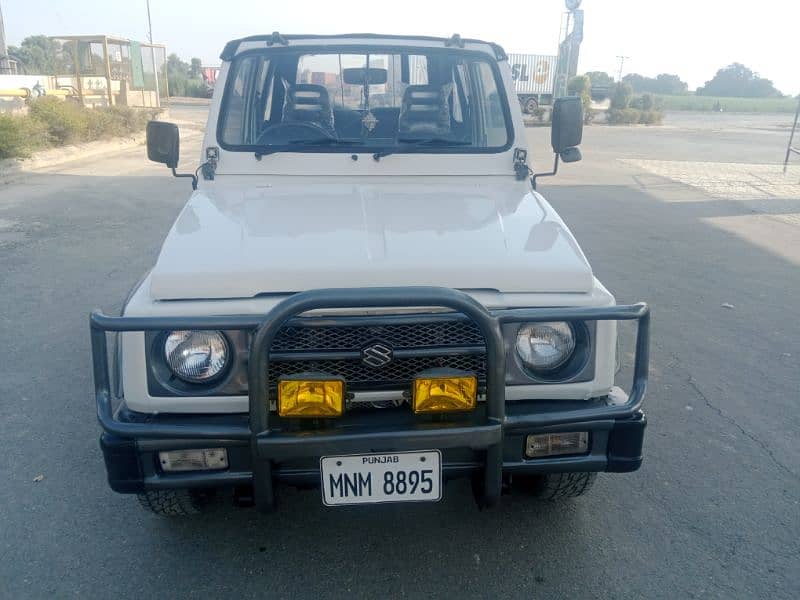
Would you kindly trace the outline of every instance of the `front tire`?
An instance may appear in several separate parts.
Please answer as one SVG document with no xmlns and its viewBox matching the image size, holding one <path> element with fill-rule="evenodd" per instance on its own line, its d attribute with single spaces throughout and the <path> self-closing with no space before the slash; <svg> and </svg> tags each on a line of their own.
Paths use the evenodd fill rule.
<svg viewBox="0 0 800 600">
<path fill-rule="evenodd" d="M 539 107 L 538 103 L 536 99 L 531 97 L 526 100 L 524 105 L 524 109 L 527 114 L 534 114 Z"/>
<path fill-rule="evenodd" d="M 137 495 L 140 505 L 146 510 L 155 514 L 172 517 L 194 515 L 199 514 L 205 507 L 205 499 L 196 492 L 184 489 L 178 490 L 150 490 Z"/>
<path fill-rule="evenodd" d="M 553 502 L 581 496 L 590 490 L 596 480 L 597 472 L 570 472 L 568 473 L 554 473 L 531 476 L 515 477 L 512 482 L 514 487 L 529 494 L 538 500 Z"/>
</svg>

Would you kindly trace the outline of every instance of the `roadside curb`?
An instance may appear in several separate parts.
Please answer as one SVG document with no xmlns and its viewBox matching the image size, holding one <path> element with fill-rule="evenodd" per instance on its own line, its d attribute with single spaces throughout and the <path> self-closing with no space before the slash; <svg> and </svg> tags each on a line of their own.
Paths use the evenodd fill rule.
<svg viewBox="0 0 800 600">
<path fill-rule="evenodd" d="M 145 143 L 145 132 L 141 131 L 127 138 L 111 140 L 100 140 L 76 145 L 72 145 L 49 149 L 33 153 L 32 157 L 25 159 L 7 159 L 0 161 L 0 177 L 16 174 L 27 171 L 31 171 L 58 165 L 67 162 L 128 149 Z"/>
<path fill-rule="evenodd" d="M 144 145 L 146 141 L 145 131 L 143 130 L 128 137 L 109 140 L 99 140 L 80 144 L 48 149 L 37 152 L 27 159 L 6 159 L 0 160 L 0 183 L 6 183 L 8 179 L 31 172 L 101 155 L 105 156 L 119 153 L 134 147 Z M 203 135 L 202 131 L 186 127 L 181 127 L 181 135 L 184 140 Z"/>
<path fill-rule="evenodd" d="M 173 105 L 177 106 L 186 105 L 209 106 L 211 101 L 210 98 L 184 97 L 170 97 L 169 101 L 166 108 L 168 108 Z"/>
</svg>

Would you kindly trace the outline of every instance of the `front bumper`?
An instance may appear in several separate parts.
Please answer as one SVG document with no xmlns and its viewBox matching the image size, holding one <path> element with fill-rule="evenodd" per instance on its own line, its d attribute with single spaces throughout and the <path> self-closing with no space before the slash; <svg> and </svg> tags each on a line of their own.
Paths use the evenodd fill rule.
<svg viewBox="0 0 800 600">
<path fill-rule="evenodd" d="M 552 308 L 518 309 L 490 312 L 465 293 L 450 289 L 423 287 L 317 290 L 294 294 L 262 317 L 108 317 L 96 311 L 90 318 L 98 420 L 105 431 L 101 439 L 111 487 L 120 492 L 138 492 L 148 489 L 252 485 L 256 507 L 268 511 L 275 503 L 274 483 L 278 480 L 311 485 L 319 480 L 318 458 L 322 455 L 436 449 L 443 451 L 443 473 L 446 478 L 471 474 L 476 477 L 482 505 L 493 505 L 500 496 L 504 472 L 633 471 L 640 465 L 643 434 L 646 422 L 641 409 L 647 385 L 649 338 L 649 309 L 643 304 L 602 308 Z M 270 346 L 279 328 L 289 319 L 308 310 L 363 307 L 407 307 L 411 306 L 440 306 L 463 313 L 478 325 L 486 341 L 487 363 L 486 402 L 470 416 L 425 420 L 376 414 L 341 419 L 326 429 L 296 431 L 285 427 L 270 411 L 266 377 Z M 142 415 L 122 409 L 113 414 L 106 333 L 110 331 L 153 331 L 166 329 L 244 329 L 253 331 L 249 365 L 249 414 L 228 416 Z M 638 324 L 634 378 L 630 397 L 577 402 L 517 401 L 505 404 L 505 347 L 500 329 L 501 323 L 556 320 L 636 320 Z M 219 472 L 168 474 L 159 472 L 156 457 L 160 450 L 221 446 L 229 449 L 229 469 Z M 528 460 L 523 455 L 524 438 L 529 434 L 562 431 L 590 431 L 589 454 Z"/>
<path fill-rule="evenodd" d="M 121 493 L 138 493 L 147 490 L 178 488 L 213 488 L 252 485 L 254 457 L 248 441 L 224 439 L 132 439 L 104 431 L 100 439 L 111 489 Z M 332 431 L 316 436 L 312 443 L 297 443 L 298 437 L 290 434 L 277 435 L 270 447 L 273 480 L 294 485 L 318 486 L 320 479 L 318 458 L 324 455 L 432 449 L 442 449 L 444 480 L 479 474 L 484 467 L 485 448 L 496 440 L 496 430 L 466 426 L 381 428 L 377 424 L 360 426 L 368 431 L 343 434 Z M 626 419 L 601 419 L 568 425 L 559 424 L 542 427 L 512 425 L 502 429 L 502 475 L 581 471 L 629 472 L 638 469 L 642 461 L 642 448 L 646 419 L 644 413 L 638 412 Z M 170 449 L 223 447 L 228 451 L 229 468 L 223 471 L 165 473 L 159 468 L 158 453 Z M 531 434 L 578 430 L 590 432 L 590 448 L 586 454 L 547 458 L 527 459 L 524 454 L 525 437 Z M 119 423 L 133 424 L 170 425 L 180 421 L 182 425 L 204 427 L 203 416 L 157 417 L 121 410 L 115 415 Z M 515 402 L 513 413 L 522 416 L 542 409 L 546 401 Z M 239 415 L 227 415 L 220 420 L 235 428 L 244 421 Z"/>
</svg>

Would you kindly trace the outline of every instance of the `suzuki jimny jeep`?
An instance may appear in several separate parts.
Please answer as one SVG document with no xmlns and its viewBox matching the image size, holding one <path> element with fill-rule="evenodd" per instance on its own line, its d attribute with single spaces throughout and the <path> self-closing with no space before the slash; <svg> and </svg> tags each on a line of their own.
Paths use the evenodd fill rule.
<svg viewBox="0 0 800 600">
<path fill-rule="evenodd" d="M 468 477 L 480 507 L 493 506 L 504 491 L 522 490 L 547 500 L 583 495 L 599 472 L 630 472 L 640 467 L 646 418 L 641 410 L 647 382 L 649 315 L 646 304 L 620 305 L 597 279 L 568 228 L 536 188 L 537 178 L 556 173 L 559 163 L 579 161 L 583 119 L 580 98 L 557 98 L 552 113 L 553 170 L 534 175 L 529 144 L 506 55 L 499 45 L 471 39 L 374 35 L 296 36 L 275 34 L 233 40 L 224 48 L 219 79 L 213 94 L 197 173 L 178 173 L 179 137 L 176 125 L 154 121 L 148 125 L 147 156 L 192 181 L 194 190 L 165 240 L 153 269 L 133 288 L 120 316 L 90 315 L 96 400 L 108 480 L 113 491 L 138 494 L 143 507 L 164 515 L 197 512 L 213 495 L 227 490 L 237 503 L 272 510 L 281 485 L 317 488 L 325 506 L 441 500 L 447 480 Z M 617 321 L 638 321 L 632 386 L 627 394 L 616 386 Z M 109 353 L 109 332 L 117 342 Z"/>
</svg>

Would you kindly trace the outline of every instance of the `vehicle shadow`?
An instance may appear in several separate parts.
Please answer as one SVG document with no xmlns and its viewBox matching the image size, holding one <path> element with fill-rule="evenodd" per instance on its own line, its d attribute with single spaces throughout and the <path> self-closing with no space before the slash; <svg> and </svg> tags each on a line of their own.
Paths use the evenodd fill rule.
<svg viewBox="0 0 800 600">
<path fill-rule="evenodd" d="M 334 597 L 358 590 L 384 590 L 387 597 L 406 595 L 444 594 L 461 590 L 468 598 L 491 582 L 499 595 L 513 597 L 523 589 L 543 588 L 552 574 L 551 562 L 574 561 L 588 565 L 592 551 L 581 532 L 591 529 L 591 520 L 600 497 L 596 496 L 557 503 L 541 503 L 527 496 L 505 495 L 496 508 L 480 511 L 473 500 L 469 484 L 464 479 L 448 482 L 442 503 L 329 508 L 322 506 L 319 490 L 298 490 L 280 486 L 278 511 L 263 516 L 254 510 L 218 505 L 206 516 L 181 520 L 145 519 L 153 537 L 169 547 L 184 548 L 179 564 L 214 564 L 216 570 L 245 569 L 263 577 L 245 587 L 262 586 L 273 592 L 268 583 L 277 570 L 281 581 L 291 581 L 293 576 L 304 582 L 302 595 Z M 527 564 L 522 580 L 512 581 L 504 577 L 509 559 Z"/>
</svg>

